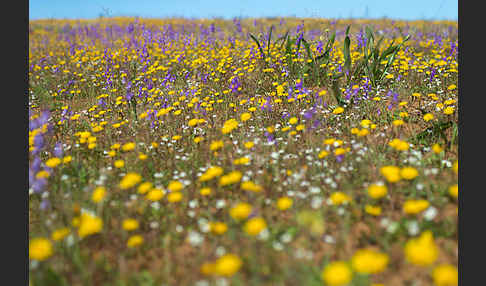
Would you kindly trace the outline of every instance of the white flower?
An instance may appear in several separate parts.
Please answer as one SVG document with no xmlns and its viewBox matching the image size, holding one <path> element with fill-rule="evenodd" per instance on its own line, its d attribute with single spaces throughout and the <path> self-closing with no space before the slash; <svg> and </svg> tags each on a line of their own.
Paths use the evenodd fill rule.
<svg viewBox="0 0 486 286">
<path fill-rule="evenodd" d="M 293 236 L 288 233 L 286 233 L 282 235 L 280 239 L 282 243 L 289 243 L 291 241 L 292 237 Z"/>
<path fill-rule="evenodd" d="M 319 187 L 313 186 L 309 188 L 309 190 L 311 194 L 316 194 L 321 192 L 319 191 L 321 191 Z"/>
<path fill-rule="evenodd" d="M 420 230 L 419 227 L 418 222 L 414 220 L 415 221 L 410 221 L 407 225 L 407 227 L 409 235 L 414 236 L 418 234 Z"/>
<path fill-rule="evenodd" d="M 204 240 L 204 238 L 202 235 L 195 231 L 190 231 L 187 237 L 188 242 L 193 246 L 197 246 L 201 244 Z"/>
<path fill-rule="evenodd" d="M 156 210 L 159 210 L 160 208 L 160 203 L 158 202 L 153 202 L 152 204 L 151 202 L 151 207 Z"/>
<path fill-rule="evenodd" d="M 280 242 L 276 241 L 275 240 L 272 244 L 272 246 L 275 250 L 280 251 L 282 251 L 284 247 Z"/>
<path fill-rule="evenodd" d="M 220 247 L 217 247 L 215 252 L 217 256 L 223 256 L 226 252 L 225 248 L 222 246 L 218 246 Z"/>
<path fill-rule="evenodd" d="M 263 240 L 267 240 L 269 237 L 270 233 L 266 227 L 265 229 L 260 232 L 257 237 L 259 238 L 257 239 Z"/>
<path fill-rule="evenodd" d="M 225 200 L 221 199 L 217 201 L 216 204 L 216 208 L 220 209 L 224 207 L 225 207 L 226 203 Z"/>
<path fill-rule="evenodd" d="M 324 199 L 318 196 L 314 196 L 311 201 L 311 207 L 314 209 L 319 209 L 317 208 L 321 207 L 323 200 Z"/>
<path fill-rule="evenodd" d="M 335 243 L 335 239 L 331 236 L 329 235 L 325 235 L 324 238 L 324 240 L 326 243 L 333 244 Z"/>
<path fill-rule="evenodd" d="M 198 202 L 195 198 L 195 200 L 191 200 L 189 203 L 189 207 L 192 208 L 194 208 L 198 206 Z"/>
<path fill-rule="evenodd" d="M 425 211 L 423 215 L 424 215 L 424 219 L 429 221 L 434 219 L 436 216 L 438 212 L 436 208 L 432 206 Z"/>
</svg>

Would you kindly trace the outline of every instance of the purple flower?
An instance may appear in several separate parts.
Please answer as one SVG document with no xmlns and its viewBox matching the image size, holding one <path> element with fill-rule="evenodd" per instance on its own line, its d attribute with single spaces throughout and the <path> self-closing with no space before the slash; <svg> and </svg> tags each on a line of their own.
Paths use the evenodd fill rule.
<svg viewBox="0 0 486 286">
<path fill-rule="evenodd" d="M 40 179 L 35 179 L 32 185 L 32 190 L 33 188 L 34 193 L 39 193 L 43 190 L 47 183 L 47 180 L 43 178 L 38 178 Z"/>
<path fill-rule="evenodd" d="M 40 204 L 40 209 L 43 211 L 47 210 L 50 206 L 50 203 L 48 199 L 46 198 L 47 199 L 43 199 Z"/>
<path fill-rule="evenodd" d="M 238 77 L 234 77 L 231 82 L 230 87 L 233 93 L 238 93 L 238 89 L 241 85 L 239 81 Z"/>
<path fill-rule="evenodd" d="M 53 151 L 54 156 L 57 157 L 61 157 L 63 156 L 62 143 L 59 142 L 55 144 Z"/>
<path fill-rule="evenodd" d="M 264 135 L 265 135 L 268 141 L 269 142 L 273 142 L 274 140 L 274 135 L 271 133 L 267 131 L 265 131 Z"/>
<path fill-rule="evenodd" d="M 304 113 L 304 118 L 308 120 L 312 119 L 313 116 L 315 112 L 315 108 L 313 106 L 312 108 Z"/>
</svg>

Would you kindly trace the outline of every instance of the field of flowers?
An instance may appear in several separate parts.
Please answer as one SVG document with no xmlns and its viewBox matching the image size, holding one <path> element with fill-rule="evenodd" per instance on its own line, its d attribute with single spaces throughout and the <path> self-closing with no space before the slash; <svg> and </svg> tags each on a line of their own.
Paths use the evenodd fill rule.
<svg viewBox="0 0 486 286">
<path fill-rule="evenodd" d="M 94 20 L 38 20 L 29 22 L 29 285 L 198 285 L 356 285 L 458 285 L 458 240 L 457 225 L 458 203 L 458 90 L 458 22 L 395 21 L 391 20 L 262 19 L 206 20 L 118 18 L 101 18 Z"/>
</svg>

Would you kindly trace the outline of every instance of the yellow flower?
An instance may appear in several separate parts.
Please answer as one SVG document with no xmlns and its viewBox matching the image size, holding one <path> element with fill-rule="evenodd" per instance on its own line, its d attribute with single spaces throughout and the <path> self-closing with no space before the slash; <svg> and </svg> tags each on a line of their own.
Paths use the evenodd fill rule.
<svg viewBox="0 0 486 286">
<path fill-rule="evenodd" d="M 98 233 L 102 230 L 103 226 L 103 222 L 101 218 L 85 213 L 84 212 L 81 216 L 78 230 L 78 234 L 80 238 L 83 238 L 90 235 Z"/>
<path fill-rule="evenodd" d="M 349 203 L 351 201 L 351 197 L 344 193 L 339 191 L 331 194 L 330 199 L 333 205 L 340 205 Z"/>
<path fill-rule="evenodd" d="M 433 114 L 429 113 L 428 113 L 424 115 L 423 118 L 423 119 L 427 122 L 433 119 L 434 118 Z"/>
<path fill-rule="evenodd" d="M 189 120 L 188 125 L 192 127 L 196 125 L 197 125 L 198 121 L 198 119 L 196 118 Z"/>
<path fill-rule="evenodd" d="M 140 182 L 142 178 L 139 174 L 131 172 L 125 175 L 122 180 L 121 180 L 119 185 L 121 189 L 129 189 L 129 188 L 133 187 Z"/>
<path fill-rule="evenodd" d="M 159 201 L 164 196 L 164 192 L 160 189 L 155 188 L 150 191 L 149 191 L 145 197 L 147 199 L 151 201 Z"/>
<path fill-rule="evenodd" d="M 124 167 L 124 161 L 122 160 L 117 160 L 114 162 L 114 166 L 117 168 L 120 168 Z"/>
<path fill-rule="evenodd" d="M 458 197 L 458 184 L 456 184 L 449 187 L 449 193 L 453 198 L 457 199 Z"/>
<path fill-rule="evenodd" d="M 395 126 L 399 126 L 404 124 L 404 121 L 399 119 L 400 120 L 395 120 L 391 123 Z"/>
<path fill-rule="evenodd" d="M 458 285 L 458 271 L 456 267 L 452 265 L 448 264 L 442 264 L 436 267 L 435 267 L 432 273 L 433 281 L 434 279 L 434 284 L 437 286 L 453 286 Z"/>
<path fill-rule="evenodd" d="M 239 203 L 230 209 L 230 215 L 233 219 L 238 220 L 246 219 L 250 214 L 252 210 L 252 206 L 246 203 Z"/>
<path fill-rule="evenodd" d="M 357 134 L 358 137 L 362 137 L 367 135 L 369 134 L 369 130 L 364 128 L 360 130 L 359 130 Z"/>
<path fill-rule="evenodd" d="M 297 123 L 298 121 L 299 120 L 295 117 L 293 117 L 289 119 L 289 124 L 293 125 Z"/>
<path fill-rule="evenodd" d="M 375 206 L 367 204 L 366 206 L 365 204 L 365 212 L 371 215 L 376 216 L 380 215 L 382 211 L 381 207 L 377 206 Z"/>
<path fill-rule="evenodd" d="M 132 235 L 134 236 L 130 236 L 127 242 L 127 247 L 132 248 L 136 247 L 142 244 L 144 240 L 142 236 L 140 235 Z"/>
<path fill-rule="evenodd" d="M 72 156 L 67 156 L 63 157 L 63 163 L 66 164 L 70 162 L 71 162 L 72 158 Z"/>
<path fill-rule="evenodd" d="M 347 263 L 343 261 L 335 261 L 337 262 L 332 262 L 327 265 L 323 270 L 321 274 L 321 278 L 325 281 L 326 285 L 333 286 L 338 286 L 347 285 L 351 280 L 353 275 L 351 270 Z"/>
<path fill-rule="evenodd" d="M 318 158 L 321 159 L 327 156 L 328 156 L 329 153 L 326 151 L 325 150 L 321 151 L 318 155 Z"/>
<path fill-rule="evenodd" d="M 235 159 L 233 162 L 234 165 L 244 165 L 249 163 L 250 162 L 250 158 L 246 157 L 240 157 L 242 158 Z"/>
<path fill-rule="evenodd" d="M 45 162 L 46 166 L 50 168 L 54 168 L 60 164 L 61 163 L 61 159 L 56 157 L 55 158 L 51 158 L 49 159 Z"/>
<path fill-rule="evenodd" d="M 181 182 L 177 181 L 171 181 L 168 186 L 167 189 L 168 189 L 172 192 L 177 192 L 183 189 L 183 184 Z"/>
<path fill-rule="evenodd" d="M 388 182 L 392 183 L 397 182 L 401 180 L 400 172 L 400 168 L 399 168 L 395 166 L 385 166 L 380 169 L 381 174 L 385 177 Z"/>
<path fill-rule="evenodd" d="M 251 181 L 244 181 L 246 182 L 242 182 L 240 186 L 243 190 L 255 192 L 260 192 L 264 189 L 261 186 L 256 184 Z"/>
<path fill-rule="evenodd" d="M 257 235 L 263 230 L 267 227 L 266 223 L 264 219 L 260 217 L 255 217 L 250 219 L 245 223 L 244 228 L 245 232 L 250 235 L 254 236 Z"/>
<path fill-rule="evenodd" d="M 334 154 L 337 156 L 345 154 L 347 151 L 347 149 L 341 148 L 337 148 L 334 150 Z"/>
<path fill-rule="evenodd" d="M 372 122 L 371 120 L 367 119 L 363 119 L 360 123 L 360 125 L 364 128 L 368 128 Z"/>
<path fill-rule="evenodd" d="M 431 231 L 424 231 L 419 237 L 411 239 L 406 243 L 404 250 L 407 261 L 416 265 L 421 266 L 428 266 L 434 263 L 437 259 L 439 250 L 437 246 L 434 241 L 433 235 Z"/>
<path fill-rule="evenodd" d="M 287 197 L 282 197 L 277 200 L 277 207 L 281 210 L 286 210 L 290 208 L 292 206 L 293 202 L 291 198 Z"/>
<path fill-rule="evenodd" d="M 403 211 L 407 214 L 417 214 L 423 211 L 429 207 L 430 203 L 426 200 L 421 199 L 417 200 L 415 200 L 411 199 L 406 201 L 403 206 Z"/>
<path fill-rule="evenodd" d="M 405 179 L 407 180 L 411 180 L 417 177 L 418 176 L 418 172 L 415 168 L 411 167 L 405 167 L 400 170 L 400 176 Z"/>
<path fill-rule="evenodd" d="M 377 199 L 384 197 L 387 193 L 387 188 L 385 185 L 373 184 L 369 186 L 367 190 L 368 191 L 368 195 L 372 198 Z"/>
<path fill-rule="evenodd" d="M 206 188 L 199 189 L 201 190 L 199 191 L 202 196 L 207 196 L 211 194 L 211 188 L 206 187 Z"/>
<path fill-rule="evenodd" d="M 219 181 L 219 185 L 222 186 L 224 186 L 239 182 L 241 180 L 242 174 L 242 173 L 238 171 L 234 171 L 229 173 L 228 174 L 221 177 Z"/>
<path fill-rule="evenodd" d="M 55 230 L 51 235 L 51 239 L 54 241 L 58 241 L 63 239 L 64 238 L 70 233 L 70 229 L 68 228 L 62 228 Z"/>
<path fill-rule="evenodd" d="M 444 149 L 438 144 L 434 144 L 432 147 L 433 152 L 437 154 L 441 153 Z"/>
<path fill-rule="evenodd" d="M 458 161 L 456 160 L 453 164 L 452 168 L 456 175 L 458 172 Z"/>
<path fill-rule="evenodd" d="M 169 202 L 173 203 L 181 201 L 183 197 L 182 193 L 178 192 L 172 192 L 168 194 L 167 199 Z"/>
<path fill-rule="evenodd" d="M 29 247 L 29 259 L 38 260 L 38 261 L 42 261 L 48 258 L 53 255 L 53 250 L 52 243 L 46 238 L 35 238 L 30 240 Z"/>
<path fill-rule="evenodd" d="M 242 265 L 242 261 L 239 257 L 235 255 L 230 253 L 231 254 L 226 254 L 217 259 L 214 266 L 214 271 L 217 275 L 229 277 L 233 275 L 239 270 Z"/>
<path fill-rule="evenodd" d="M 340 114 L 344 112 L 344 108 L 340 107 L 335 108 L 332 112 L 334 114 Z"/>
<path fill-rule="evenodd" d="M 150 182 L 145 182 L 141 184 L 140 184 L 138 188 L 138 193 L 140 194 L 144 194 L 148 192 L 153 186 L 154 185 Z"/>
<path fill-rule="evenodd" d="M 95 189 L 92 194 L 91 199 L 93 202 L 98 203 L 104 198 L 106 194 L 106 190 L 105 188 L 100 186 Z"/>
<path fill-rule="evenodd" d="M 196 144 L 204 140 L 204 138 L 200 136 L 196 136 L 198 137 L 195 137 L 193 141 L 195 142 L 193 143 L 197 143 Z"/>
<path fill-rule="evenodd" d="M 138 229 L 139 225 L 138 221 L 134 219 L 128 218 L 130 219 L 125 219 L 122 224 L 123 229 L 127 231 L 130 231 Z"/>
<path fill-rule="evenodd" d="M 215 141 L 211 142 L 210 146 L 210 150 L 212 151 L 216 151 L 222 148 L 223 146 L 223 141 L 219 140 L 220 141 Z"/>
<path fill-rule="evenodd" d="M 237 121 L 234 119 L 228 119 L 224 124 L 221 130 L 223 134 L 226 134 L 231 132 L 238 127 L 238 121 Z"/>
<path fill-rule="evenodd" d="M 373 274 L 378 273 L 384 271 L 388 263 L 389 259 L 387 255 L 373 250 L 367 249 L 362 249 L 357 251 L 352 258 L 351 262 L 353 267 L 357 272 L 365 274 Z"/>
<path fill-rule="evenodd" d="M 454 84 L 450 84 L 452 85 L 449 85 L 447 89 L 450 90 L 454 90 L 456 87 L 456 85 Z"/>
<path fill-rule="evenodd" d="M 217 166 L 213 166 L 209 168 L 208 169 L 204 174 L 203 173 L 199 179 L 201 182 L 207 181 L 219 176 L 223 173 L 223 169 L 221 167 Z"/>
<path fill-rule="evenodd" d="M 335 141 L 336 143 L 336 139 L 332 138 L 328 138 L 328 139 L 323 140 L 323 144 L 326 145 L 332 145 Z"/>
<path fill-rule="evenodd" d="M 246 112 L 242 114 L 241 113 L 240 119 L 243 123 L 244 122 L 250 119 L 251 118 L 251 114 Z"/>
<path fill-rule="evenodd" d="M 454 107 L 450 106 L 449 106 L 445 108 L 443 112 L 444 114 L 449 115 L 454 113 Z"/>
<path fill-rule="evenodd" d="M 244 143 L 245 148 L 250 149 L 254 146 L 254 142 L 249 141 L 249 142 Z"/>
<path fill-rule="evenodd" d="M 44 170 L 39 171 L 36 175 L 36 178 L 48 178 L 50 175 L 50 173 Z"/>
<path fill-rule="evenodd" d="M 131 142 L 125 144 L 121 147 L 122 149 L 122 151 L 130 151 L 134 149 L 135 147 L 135 143 Z"/>
<path fill-rule="evenodd" d="M 146 160 L 148 157 L 146 154 L 140 153 L 139 154 L 138 158 L 141 160 Z"/>
<path fill-rule="evenodd" d="M 409 149 L 409 144 L 405 141 L 403 141 L 397 138 L 396 138 L 387 144 L 397 150 L 401 151 L 405 151 Z"/>
<path fill-rule="evenodd" d="M 222 222 L 211 222 L 209 223 L 210 231 L 213 233 L 220 235 L 226 232 L 228 228 L 226 224 Z"/>
</svg>

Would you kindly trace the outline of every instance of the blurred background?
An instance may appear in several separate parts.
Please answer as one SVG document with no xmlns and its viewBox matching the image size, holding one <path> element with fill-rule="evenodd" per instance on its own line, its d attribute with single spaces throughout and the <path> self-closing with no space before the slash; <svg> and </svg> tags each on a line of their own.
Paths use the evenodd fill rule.
<svg viewBox="0 0 486 286">
<path fill-rule="evenodd" d="M 221 18 L 228 19 L 238 17 L 242 18 L 275 17 L 328 18 L 332 19 L 347 18 L 388 18 L 406 20 L 458 20 L 458 0 L 371 0 L 367 1 L 353 0 L 243 0 L 236 1 L 222 0 L 136 0 L 93 0 L 77 1 L 55 0 L 29 0 L 29 20 L 54 18 L 61 19 L 90 19 L 100 17 L 136 16 L 150 18 L 180 17 L 187 18 Z"/>
</svg>

